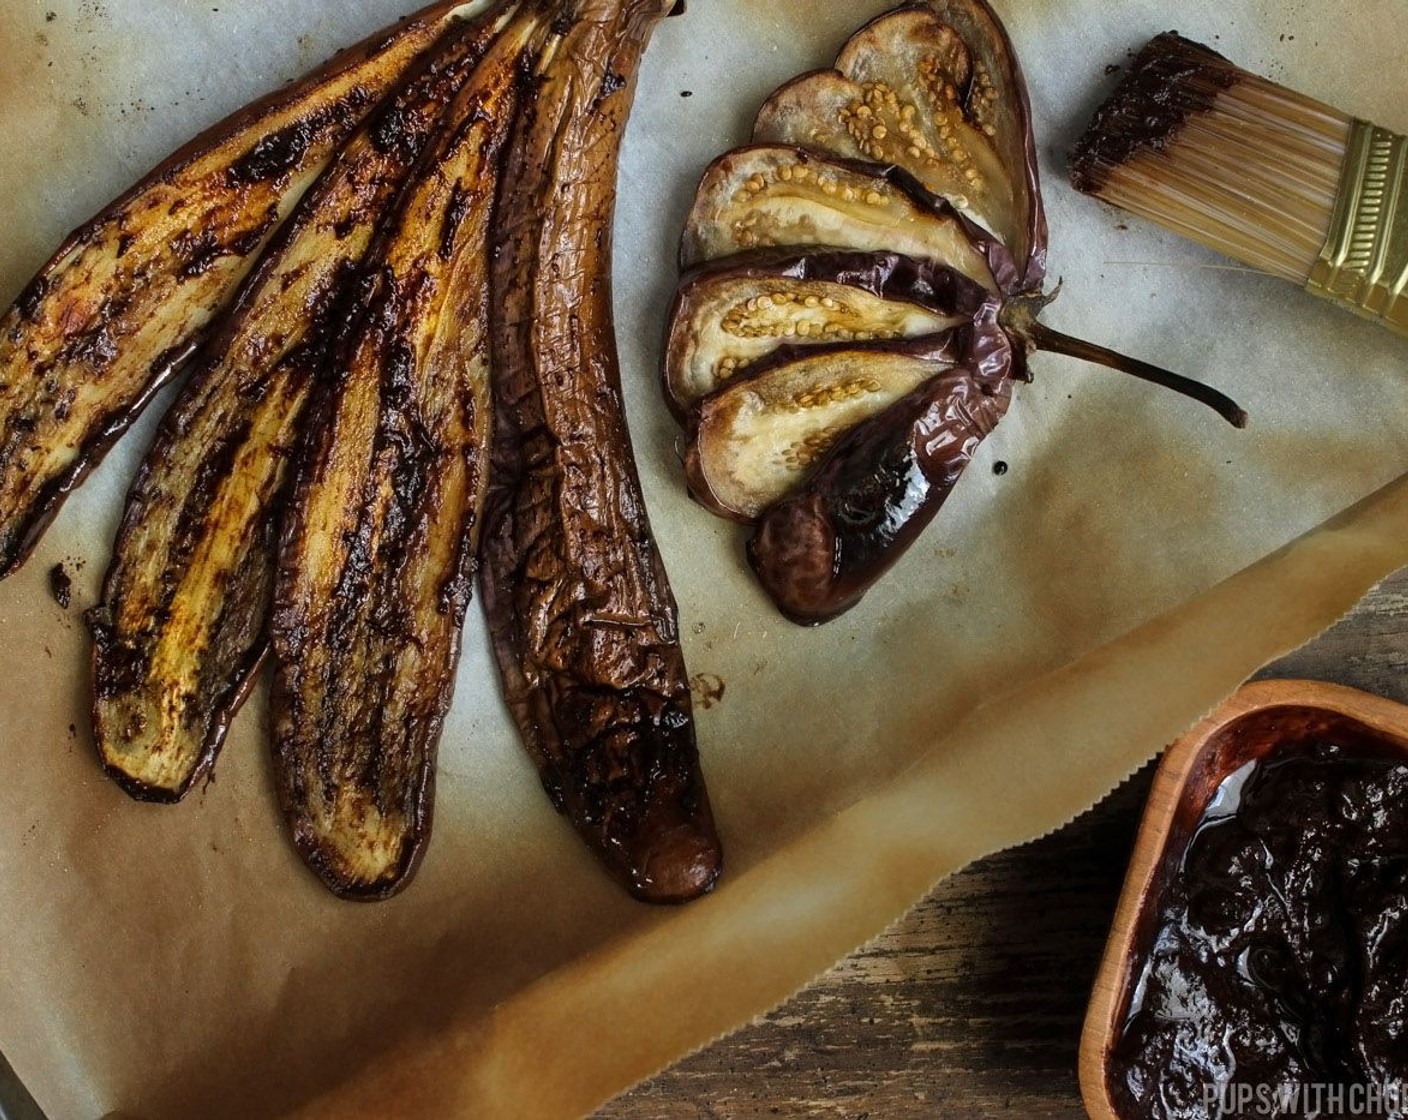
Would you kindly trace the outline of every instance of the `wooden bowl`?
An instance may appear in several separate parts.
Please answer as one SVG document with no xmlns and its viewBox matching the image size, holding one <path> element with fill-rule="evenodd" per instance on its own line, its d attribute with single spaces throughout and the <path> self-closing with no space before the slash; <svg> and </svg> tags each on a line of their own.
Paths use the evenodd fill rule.
<svg viewBox="0 0 1408 1120">
<path fill-rule="evenodd" d="M 1346 687 L 1308 681 L 1267 681 L 1246 685 L 1179 740 L 1165 753 L 1152 787 L 1084 1025 L 1079 1058 L 1080 1085 L 1090 1120 L 1141 1120 L 1117 1113 L 1110 1094 L 1107 1065 L 1128 1014 L 1133 967 L 1147 948 L 1145 935 L 1171 869 L 1175 868 L 1220 783 L 1238 769 L 1274 749 L 1279 743 L 1264 732 L 1273 728 L 1365 729 L 1408 755 L 1408 707 Z"/>
</svg>

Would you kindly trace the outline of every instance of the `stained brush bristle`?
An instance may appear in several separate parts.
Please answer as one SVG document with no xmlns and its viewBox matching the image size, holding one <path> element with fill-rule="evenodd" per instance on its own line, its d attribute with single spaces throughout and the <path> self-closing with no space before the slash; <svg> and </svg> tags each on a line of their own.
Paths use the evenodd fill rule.
<svg viewBox="0 0 1408 1120">
<path fill-rule="evenodd" d="M 1325 243 L 1335 209 L 1351 127 L 1350 118 L 1331 107 L 1245 71 L 1212 50 L 1171 32 L 1150 41 L 1084 133 L 1072 157 L 1072 182 L 1079 189 L 1259 269 L 1304 285 Z"/>
</svg>

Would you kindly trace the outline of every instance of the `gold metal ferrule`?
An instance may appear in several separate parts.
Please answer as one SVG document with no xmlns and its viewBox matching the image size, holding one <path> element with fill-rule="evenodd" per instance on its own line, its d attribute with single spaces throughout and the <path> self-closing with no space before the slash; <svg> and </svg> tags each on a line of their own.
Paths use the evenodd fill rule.
<svg viewBox="0 0 1408 1120">
<path fill-rule="evenodd" d="M 1306 290 L 1334 301 L 1366 318 L 1378 320 L 1397 333 L 1408 337 L 1408 138 L 1357 119 L 1352 124 L 1337 200 L 1326 244 L 1310 275 Z"/>
</svg>

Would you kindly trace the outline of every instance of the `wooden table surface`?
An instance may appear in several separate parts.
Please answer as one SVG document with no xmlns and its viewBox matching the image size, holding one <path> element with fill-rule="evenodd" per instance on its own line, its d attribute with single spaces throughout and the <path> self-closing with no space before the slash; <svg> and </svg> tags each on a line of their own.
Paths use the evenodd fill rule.
<svg viewBox="0 0 1408 1120">
<path fill-rule="evenodd" d="M 849 957 L 781 1008 L 611 1103 L 594 1120 L 771 1120 L 807 1117 L 853 1120 L 934 1120 L 1005 1117 L 1027 1120 L 1076 1120 L 1083 1115 L 1075 1072 L 1081 1023 L 1153 770 L 1152 765 L 1070 826 L 1044 839 L 982 861 L 941 884 L 914 912 L 871 946 Z M 1261 676 L 1327 679 L 1408 703 L 1408 574 L 1405 569 L 1368 597 L 1349 617 L 1303 650 L 1270 666 Z M 17 1085 L 0 1057 L 0 1120 L 31 1120 L 38 1115 L 16 1100 Z"/>
<path fill-rule="evenodd" d="M 806 1117 L 887 1120 L 1009 1117 L 1024 1120 L 1075 1120 L 1083 1116 L 1076 1076 L 1078 1041 L 1086 1005 L 1153 772 L 1152 764 L 1106 800 L 1059 833 L 980 862 L 938 886 L 918 909 L 869 947 L 849 957 L 781 1008 L 613 1102 L 595 1120 L 771 1120 Z M 1408 576 L 1405 569 L 1368 597 L 1349 617 L 1307 647 L 1265 669 L 1259 676 L 1332 681 L 1408 703 Z"/>
</svg>

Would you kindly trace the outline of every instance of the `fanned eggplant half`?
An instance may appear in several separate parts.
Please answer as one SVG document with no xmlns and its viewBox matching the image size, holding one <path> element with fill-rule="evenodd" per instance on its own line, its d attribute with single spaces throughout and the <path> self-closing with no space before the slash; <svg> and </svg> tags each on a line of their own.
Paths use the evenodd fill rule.
<svg viewBox="0 0 1408 1120">
<path fill-rule="evenodd" d="M 73 233 L 0 320 L 0 577 L 24 561 L 65 496 L 87 475 L 156 391 L 191 354 L 207 324 L 232 295 L 268 239 L 341 145 L 419 53 L 430 46 L 464 5 L 440 3 L 344 52 L 310 77 L 231 116 L 179 151 L 91 221 Z"/>
<path fill-rule="evenodd" d="M 873 165 L 829 159 L 796 146 L 743 147 L 721 157 L 705 174 L 687 224 L 681 251 L 683 269 L 753 249 L 783 247 L 824 247 L 896 253 L 942 263 L 995 292 L 999 287 L 988 246 L 980 242 L 971 226 L 946 203 L 933 199 L 931 206 L 895 181 L 896 177 Z"/>
<path fill-rule="evenodd" d="M 455 101 L 436 149 L 417 171 L 370 266 L 363 313 L 343 343 L 311 433 L 285 518 L 270 629 L 276 662 L 273 708 L 275 776 L 279 798 L 299 853 L 335 894 L 348 899 L 382 899 L 402 889 L 414 872 L 430 833 L 436 746 L 452 693 L 463 619 L 470 599 L 486 478 L 489 431 L 489 228 L 502 157 L 518 101 L 520 77 L 547 22 L 535 8 L 523 8 L 500 34 Z"/>
<path fill-rule="evenodd" d="M 1209 405 L 1240 427 L 1246 416 L 1230 399 L 1202 385 L 1048 329 L 1040 323 L 1047 237 L 1026 88 L 1010 40 L 985 0 L 932 0 L 900 8 L 859 30 L 829 70 L 806 74 L 774 93 L 755 120 L 754 143 L 724 155 L 706 172 L 682 239 L 683 282 L 673 310 L 663 374 L 669 401 L 690 432 L 684 461 L 692 495 L 720 515 L 756 523 L 747 554 L 764 587 L 787 617 L 802 623 L 820 623 L 850 608 L 905 551 L 942 505 L 980 442 L 1006 412 L 1013 380 L 1027 380 L 1027 356 L 1038 347 L 1092 360 L 1175 389 Z M 843 296 L 825 262 L 884 250 L 882 286 Z M 932 301 L 903 290 L 920 269 L 938 275 L 985 289 L 984 298 Z M 926 348 L 943 352 L 942 362 L 919 360 Z"/>
<path fill-rule="evenodd" d="M 136 798 L 157 801 L 178 801 L 210 767 L 263 654 L 280 502 L 285 492 L 286 465 L 298 448 L 314 374 L 338 318 L 345 314 L 352 279 L 400 188 L 492 37 L 496 20 L 454 25 L 338 155 L 280 232 L 244 286 L 231 313 L 199 357 L 194 374 L 166 417 L 132 489 L 99 606 L 88 617 L 94 634 L 93 707 L 96 743 L 106 771 Z"/>
<path fill-rule="evenodd" d="M 672 593 L 646 515 L 624 416 L 612 316 L 610 268 L 617 163 L 641 53 L 672 0 L 569 0 L 560 33 L 533 79 L 500 193 L 495 246 L 494 384 L 495 436 L 482 588 L 505 697 L 549 795 L 611 872 L 639 899 L 680 903 L 712 888 L 723 862 L 696 749 L 690 694 Z"/>
<path fill-rule="evenodd" d="M 973 318 L 991 298 L 984 288 L 953 270 L 895 254 L 845 252 L 801 253 L 784 250 L 771 256 L 747 255 L 731 268 L 719 262 L 683 281 L 677 295 L 666 346 L 665 382 L 672 406 L 682 418 L 698 401 L 784 345 L 802 346 L 857 341 L 904 339 L 936 334 Z"/>
</svg>

